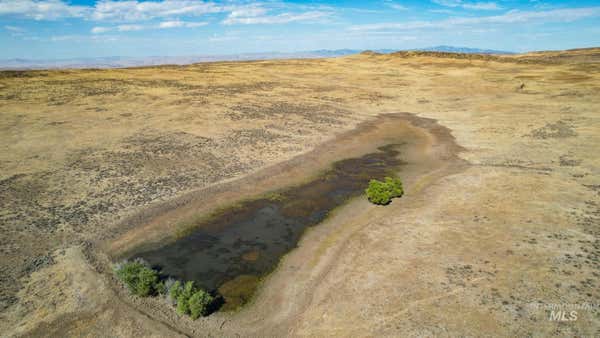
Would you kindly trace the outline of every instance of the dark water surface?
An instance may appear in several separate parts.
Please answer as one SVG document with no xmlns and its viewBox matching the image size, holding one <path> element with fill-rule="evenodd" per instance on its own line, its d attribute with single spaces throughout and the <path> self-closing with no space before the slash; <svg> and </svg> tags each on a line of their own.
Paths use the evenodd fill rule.
<svg viewBox="0 0 600 338">
<path fill-rule="evenodd" d="M 216 215 L 197 224 L 197 228 L 187 236 L 158 248 L 135 254 L 154 266 L 160 268 L 164 274 L 182 280 L 193 280 L 200 286 L 208 290 L 220 290 L 227 302 L 244 303 L 252 292 L 259 277 L 271 272 L 278 263 L 281 257 L 295 247 L 306 228 L 318 224 L 326 218 L 329 212 L 351 198 L 363 194 L 369 180 L 374 178 L 381 179 L 386 176 L 392 176 L 399 168 L 402 163 L 397 157 L 399 154 L 394 145 L 388 145 L 375 152 L 360 157 L 335 162 L 330 169 L 310 182 L 273 193 L 269 196 L 243 202 L 224 210 Z"/>
</svg>

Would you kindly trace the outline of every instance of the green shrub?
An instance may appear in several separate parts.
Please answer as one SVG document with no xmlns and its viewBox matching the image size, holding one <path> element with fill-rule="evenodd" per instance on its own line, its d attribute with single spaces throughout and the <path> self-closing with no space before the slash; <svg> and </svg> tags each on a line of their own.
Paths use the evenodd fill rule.
<svg viewBox="0 0 600 338">
<path fill-rule="evenodd" d="M 187 299 L 188 299 L 195 293 L 196 289 L 193 281 L 189 281 L 184 284 L 182 295 Z"/>
<path fill-rule="evenodd" d="M 166 282 L 160 281 L 155 285 L 155 289 L 158 294 L 161 295 L 166 295 L 167 291 L 167 289 L 165 283 Z"/>
<path fill-rule="evenodd" d="M 399 197 L 403 196 L 403 189 L 401 180 L 397 178 L 386 177 L 384 181 L 379 181 L 374 179 L 369 182 L 369 186 L 365 191 L 367 195 L 369 201 L 375 204 L 382 205 L 386 205 L 390 203 L 392 198 Z"/>
<path fill-rule="evenodd" d="M 398 178 L 385 177 L 385 182 L 388 186 L 390 190 L 391 196 L 392 198 L 401 197 L 403 194 L 403 186 L 401 180 Z"/>
<path fill-rule="evenodd" d="M 133 294 L 144 297 L 151 295 L 156 293 L 159 280 L 158 272 L 150 268 L 141 260 L 137 260 L 130 262 L 123 262 L 115 267 L 115 272 L 117 276 L 127 287 Z"/>
<path fill-rule="evenodd" d="M 177 300 L 183 291 L 183 289 L 180 281 L 175 281 L 170 287 L 168 291 L 169 297 L 169 301 L 173 303 L 174 305 L 177 301 Z"/>
<path fill-rule="evenodd" d="M 136 284 L 135 290 L 135 294 L 142 296 L 148 296 L 156 292 L 156 288 L 158 281 L 158 274 L 155 270 L 144 267 L 138 273 L 138 280 Z"/>
<path fill-rule="evenodd" d="M 182 315 L 190 315 L 194 320 L 199 317 L 208 315 L 213 304 L 214 300 L 210 294 L 202 289 L 196 288 L 193 281 L 189 281 L 182 285 L 182 282 L 170 278 L 164 281 L 160 281 L 158 272 L 151 268 L 142 260 L 140 259 L 130 262 L 126 261 L 115 265 L 114 270 L 116 275 L 127 287 L 134 294 L 142 297 L 159 294 L 164 296 L 168 302 L 172 305 L 176 304 L 176 311 Z"/>
<path fill-rule="evenodd" d="M 182 293 L 177 299 L 177 307 L 176 309 L 178 313 L 182 315 L 187 314 L 189 314 L 189 309 L 188 300 Z"/>
<path fill-rule="evenodd" d="M 213 297 L 209 294 L 203 290 L 198 290 L 189 298 L 188 303 L 191 318 L 196 319 L 201 316 L 207 316 L 210 306 L 213 301 Z"/>
<path fill-rule="evenodd" d="M 187 281 L 183 287 L 179 281 L 178 281 L 174 283 L 169 291 L 172 298 L 176 299 L 177 307 L 177 312 L 182 315 L 186 314 L 191 316 L 192 319 L 197 319 L 198 317 L 208 315 L 210 306 L 213 301 L 213 297 L 207 292 L 201 289 L 196 288 L 193 281 Z"/>
</svg>

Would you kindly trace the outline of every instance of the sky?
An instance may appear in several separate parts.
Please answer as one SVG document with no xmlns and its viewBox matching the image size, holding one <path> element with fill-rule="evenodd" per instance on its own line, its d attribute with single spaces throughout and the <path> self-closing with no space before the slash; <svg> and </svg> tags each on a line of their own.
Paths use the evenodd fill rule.
<svg viewBox="0 0 600 338">
<path fill-rule="evenodd" d="M 557 1 L 549 0 L 437 0 L 407 1 L 397 0 L 361 1 L 264 1 L 140 0 L 0 0 L 0 59 L 57 59 L 91 57 L 126 56 L 133 57 L 164 56 L 216 55 L 267 52 L 292 52 L 322 49 L 409 49 L 445 45 L 512 51 L 550 50 L 600 46 L 600 0 Z"/>
</svg>

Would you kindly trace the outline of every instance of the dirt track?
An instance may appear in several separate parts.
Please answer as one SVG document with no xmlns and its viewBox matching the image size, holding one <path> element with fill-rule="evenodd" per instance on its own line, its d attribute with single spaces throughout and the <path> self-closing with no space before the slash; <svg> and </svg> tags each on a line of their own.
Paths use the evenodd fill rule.
<svg viewBox="0 0 600 338">
<path fill-rule="evenodd" d="M 595 58 L 577 53 L 576 59 L 552 63 L 516 63 L 423 56 L 410 57 L 363 55 L 331 60 L 294 60 L 119 70 L 26 73 L 26 79 L 3 72 L 2 80 L 2 183 L 2 292 L 8 308 L 2 312 L 2 332 L 54 333 L 64 335 L 168 335 L 177 331 L 192 335 L 281 334 L 322 336 L 423 335 L 599 335 L 599 309 L 581 310 L 577 322 L 552 322 L 542 304 L 598 303 L 598 219 L 600 164 L 595 153 L 600 142 L 600 74 Z M 191 191 L 243 176 L 264 167 L 293 158 L 379 114 L 406 110 L 449 128 L 470 167 L 409 178 L 406 198 L 385 208 L 375 208 L 360 199 L 339 210 L 330 220 L 306 234 L 300 247 L 287 256 L 251 306 L 234 315 L 219 314 L 191 323 L 153 301 L 117 300 L 112 281 L 96 272 L 104 266 L 102 254 L 90 265 L 83 249 L 77 243 L 97 243 L 138 227 L 118 221 Z M 444 150 L 434 146 L 423 154 L 438 155 Z M 145 310 L 164 323 L 147 318 Z"/>
</svg>

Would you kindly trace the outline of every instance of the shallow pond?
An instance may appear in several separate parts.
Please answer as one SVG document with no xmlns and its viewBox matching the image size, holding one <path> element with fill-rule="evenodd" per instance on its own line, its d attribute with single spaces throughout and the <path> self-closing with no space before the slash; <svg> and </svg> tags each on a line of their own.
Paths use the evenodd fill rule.
<svg viewBox="0 0 600 338">
<path fill-rule="evenodd" d="M 295 247 L 306 228 L 322 222 L 332 210 L 346 202 L 350 198 L 363 194 L 369 180 L 374 178 L 381 179 L 397 172 L 402 163 L 395 145 L 388 145 L 361 157 L 337 161 L 327 170 L 309 182 L 295 186 L 255 199 L 234 204 L 199 222 L 188 235 L 158 248 L 136 253 L 134 257 L 141 257 L 152 265 L 161 269 L 164 274 L 182 280 L 193 280 L 200 286 L 208 290 L 218 290 L 225 298 L 225 309 L 234 308 L 246 302 L 254 291 L 260 277 L 272 271 L 278 263 L 281 257 Z"/>
</svg>

